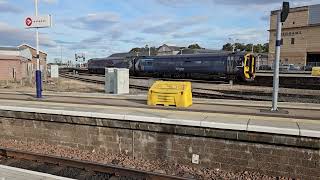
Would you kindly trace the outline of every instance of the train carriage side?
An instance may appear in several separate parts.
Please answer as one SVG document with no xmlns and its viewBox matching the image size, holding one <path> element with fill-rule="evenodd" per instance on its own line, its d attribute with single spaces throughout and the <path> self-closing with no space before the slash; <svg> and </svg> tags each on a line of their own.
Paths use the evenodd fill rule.
<svg viewBox="0 0 320 180">
<path fill-rule="evenodd" d="M 253 55 L 244 53 L 222 53 L 220 54 L 206 54 L 190 55 L 168 56 L 142 57 L 138 58 L 135 65 L 135 69 L 139 72 L 140 75 L 150 75 L 160 77 L 166 76 L 182 78 L 183 77 L 193 78 L 210 79 L 215 79 L 219 78 L 228 79 L 237 79 L 247 81 L 253 80 L 255 75 L 255 60 Z"/>
</svg>

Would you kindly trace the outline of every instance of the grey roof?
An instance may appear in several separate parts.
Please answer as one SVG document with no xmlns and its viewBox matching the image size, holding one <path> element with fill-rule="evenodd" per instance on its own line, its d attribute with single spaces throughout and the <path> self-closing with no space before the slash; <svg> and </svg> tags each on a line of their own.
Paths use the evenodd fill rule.
<svg viewBox="0 0 320 180">
<path fill-rule="evenodd" d="M 247 53 L 243 52 L 233 52 L 235 53 L 228 51 L 219 51 L 221 52 L 213 53 L 205 53 L 191 54 L 175 55 L 156 56 L 152 56 L 150 57 L 154 59 L 171 58 L 177 58 L 194 57 L 210 57 L 223 56 L 227 56 L 232 54 L 237 55 L 243 55 Z"/>
<path fill-rule="evenodd" d="M 115 53 L 109 56 L 110 57 L 123 57 L 134 56 L 135 54 L 128 52 L 125 52 L 121 53 Z"/>
<path fill-rule="evenodd" d="M 185 47 L 172 46 L 168 46 L 171 50 L 175 51 L 179 51 L 181 49 Z"/>
<path fill-rule="evenodd" d="M 15 51 L 19 51 L 19 48 L 17 47 L 3 46 L 5 47 L 0 47 L 0 50 Z"/>
<path fill-rule="evenodd" d="M 203 49 L 192 49 L 186 48 L 188 49 L 183 49 L 182 52 L 182 54 L 210 54 L 223 53 L 227 51 L 219 50 Z M 180 54 L 181 54 L 181 52 L 177 53 Z"/>
<path fill-rule="evenodd" d="M 20 56 L 8 55 L 1 55 L 0 53 L 0 60 L 17 60 L 24 61 L 28 61 L 28 59 Z"/>
</svg>

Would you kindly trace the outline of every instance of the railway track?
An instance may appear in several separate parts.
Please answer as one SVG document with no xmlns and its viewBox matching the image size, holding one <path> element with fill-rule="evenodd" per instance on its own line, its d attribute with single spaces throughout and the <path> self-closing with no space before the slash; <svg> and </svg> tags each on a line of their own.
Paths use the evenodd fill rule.
<svg viewBox="0 0 320 180">
<path fill-rule="evenodd" d="M 65 74 L 60 74 L 60 76 L 66 78 L 70 79 L 77 80 L 90 83 L 101 84 L 105 84 L 105 82 L 101 80 L 97 80 L 85 78 L 78 76 L 71 75 Z M 130 88 L 142 90 L 148 90 L 149 88 L 150 87 L 135 85 L 131 85 L 130 83 Z"/>
<path fill-rule="evenodd" d="M 242 95 L 229 94 L 225 94 L 222 92 L 212 91 L 214 90 L 203 89 L 193 88 L 193 95 L 194 97 L 205 98 L 218 99 L 222 99 L 247 100 L 251 100 L 260 101 L 267 100 L 266 98 L 246 97 L 240 96 Z M 105 82 L 101 80 L 92 79 L 86 78 L 84 78 L 79 75 L 80 76 L 75 75 L 61 74 L 60 76 L 65 78 L 82 81 L 85 82 L 99 84 L 104 84 Z M 148 91 L 150 87 L 146 86 L 143 86 L 134 84 L 130 84 L 129 87 L 133 89 L 136 89 Z M 211 91 L 209 92 L 203 92 L 205 91 Z"/>
<path fill-rule="evenodd" d="M 197 81 L 195 82 L 201 85 L 193 89 L 192 88 L 193 96 L 199 98 L 220 99 L 243 100 L 266 101 L 270 101 L 273 94 L 269 92 L 257 91 L 251 91 L 247 90 L 247 91 L 241 90 L 243 91 L 233 90 L 215 90 L 208 88 L 202 88 L 201 83 L 208 84 L 207 81 Z M 303 102 L 320 103 L 318 96 L 311 94 L 298 94 L 280 93 L 280 101 L 285 102 Z M 61 77 L 91 83 L 100 84 L 104 84 L 104 81 L 100 79 L 94 78 L 94 75 L 90 76 L 80 74 L 80 75 L 61 74 Z M 131 89 L 135 89 L 147 91 L 151 87 L 131 83 L 130 86 Z M 159 79 L 141 78 L 132 78 L 130 79 L 143 80 L 157 80 Z M 213 85 L 217 83 L 211 82 Z M 100 78 L 104 76 L 98 76 Z"/>
<path fill-rule="evenodd" d="M 109 165 L 85 161 L 64 158 L 60 157 L 28 152 L 4 148 L 0 148 L 0 164 L 7 165 L 29 170 L 38 171 L 51 174 L 70 178 L 81 179 L 88 179 L 88 177 L 99 179 L 121 179 L 144 180 L 185 180 L 186 178 L 179 177 L 156 173 L 133 169 L 126 168 L 113 165 Z"/>
</svg>

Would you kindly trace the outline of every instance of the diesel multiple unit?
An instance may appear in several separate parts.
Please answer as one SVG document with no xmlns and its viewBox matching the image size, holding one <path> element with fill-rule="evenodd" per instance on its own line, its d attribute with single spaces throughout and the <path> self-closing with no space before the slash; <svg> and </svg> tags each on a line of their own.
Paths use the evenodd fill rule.
<svg viewBox="0 0 320 180">
<path fill-rule="evenodd" d="M 104 73 L 106 67 L 125 68 L 130 69 L 130 74 L 137 76 L 168 77 L 173 78 L 182 78 L 205 79 L 229 79 L 251 81 L 255 79 L 255 58 L 252 54 L 239 52 L 237 53 L 224 52 L 226 53 L 210 54 L 203 54 L 181 55 L 157 56 L 124 57 L 113 57 L 94 59 L 89 60 L 88 65 L 88 69 L 90 73 Z"/>
</svg>

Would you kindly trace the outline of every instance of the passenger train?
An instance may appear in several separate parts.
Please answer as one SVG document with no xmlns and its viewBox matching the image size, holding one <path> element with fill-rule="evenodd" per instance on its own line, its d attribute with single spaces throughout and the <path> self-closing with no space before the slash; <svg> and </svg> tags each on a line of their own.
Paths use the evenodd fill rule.
<svg viewBox="0 0 320 180">
<path fill-rule="evenodd" d="M 123 68 L 128 68 L 131 75 L 140 76 L 165 77 L 178 78 L 207 79 L 221 79 L 249 81 L 253 81 L 255 77 L 255 57 L 253 54 L 241 52 L 232 53 L 228 52 L 222 52 L 224 53 L 210 54 L 199 54 L 179 55 L 157 56 L 120 57 L 113 57 L 93 59 L 88 61 L 88 69 L 90 73 L 99 73 L 104 74 L 106 67 Z"/>
</svg>

